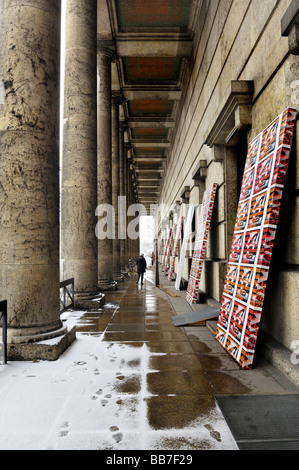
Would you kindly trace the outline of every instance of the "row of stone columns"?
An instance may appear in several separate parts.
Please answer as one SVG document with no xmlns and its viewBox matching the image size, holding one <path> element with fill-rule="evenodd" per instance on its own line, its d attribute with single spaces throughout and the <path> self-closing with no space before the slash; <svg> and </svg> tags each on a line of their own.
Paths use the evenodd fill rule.
<svg viewBox="0 0 299 470">
<path fill-rule="evenodd" d="M 121 242 L 118 237 L 119 227 L 118 197 L 124 195 L 123 169 L 125 157 L 123 131 L 120 125 L 119 110 L 122 100 L 121 94 L 111 92 L 111 63 L 116 59 L 112 49 L 97 44 L 96 25 L 96 3 L 75 0 L 67 2 L 66 23 L 66 57 L 63 158 L 62 179 L 62 238 L 61 257 L 63 261 L 64 278 L 74 277 L 76 294 L 109 289 L 120 275 L 123 267 L 120 256 L 124 255 L 124 243 L 121 254 Z M 113 227 L 113 238 L 97 239 L 95 231 L 95 208 L 97 207 L 110 206 L 114 211 L 114 220 L 108 211 L 106 218 L 109 228 Z"/>
<path fill-rule="evenodd" d="M 21 0 L 3 0 L 0 4 L 0 175 L 0 274 L 1 298 L 8 301 L 8 342 L 12 344 L 34 342 L 63 334 L 66 330 L 60 319 L 59 285 L 60 281 L 59 263 L 60 225 L 61 223 L 61 257 L 64 261 L 64 279 L 74 276 L 76 293 L 93 293 L 113 281 L 113 268 L 119 271 L 120 250 L 112 264 L 113 244 L 112 239 L 98 240 L 95 233 L 96 221 L 96 207 L 101 204 L 112 204 L 118 190 L 112 183 L 112 167 L 116 175 L 117 156 L 112 160 L 112 127 L 111 64 L 113 53 L 108 49 L 97 50 L 97 3 L 83 0 L 68 0 L 66 16 L 66 49 L 61 206 L 61 221 L 59 221 L 59 109 L 61 0 L 33 0 L 25 3 Z M 126 159 L 122 157 L 121 167 L 118 159 L 118 176 L 126 171 Z M 122 180 L 123 189 L 127 184 L 127 195 L 130 191 L 130 182 Z M 114 136 L 119 135 L 115 125 Z"/>
</svg>

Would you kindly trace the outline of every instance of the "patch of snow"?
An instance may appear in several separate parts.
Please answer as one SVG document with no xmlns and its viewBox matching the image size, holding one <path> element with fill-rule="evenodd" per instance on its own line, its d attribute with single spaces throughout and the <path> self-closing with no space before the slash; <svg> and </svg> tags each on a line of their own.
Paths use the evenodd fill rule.
<svg viewBox="0 0 299 470">
<path fill-rule="evenodd" d="M 110 343 L 102 341 L 103 335 L 83 334 L 77 332 L 77 338 L 70 348 L 55 362 L 10 362 L 4 366 L 0 366 L 0 397 L 1 403 L 0 450 L 140 450 L 169 449 L 171 445 L 178 445 L 181 450 L 185 448 L 206 448 L 218 450 L 238 449 L 220 411 L 215 407 L 208 420 L 200 417 L 183 429 L 154 430 L 148 422 L 147 399 L 153 396 L 147 389 L 147 375 L 155 371 L 149 367 L 151 357 L 155 356 L 146 344 L 135 346 L 122 343 Z M 79 322 L 84 312 L 69 312 L 64 314 L 64 319 L 70 322 Z M 221 435 L 221 440 L 216 437 Z"/>
</svg>

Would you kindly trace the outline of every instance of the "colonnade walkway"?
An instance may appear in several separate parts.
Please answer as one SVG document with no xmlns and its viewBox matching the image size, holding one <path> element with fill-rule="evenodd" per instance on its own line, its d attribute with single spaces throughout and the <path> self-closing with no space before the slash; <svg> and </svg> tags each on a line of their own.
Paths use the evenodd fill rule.
<svg viewBox="0 0 299 470">
<path fill-rule="evenodd" d="M 120 284 L 117 291 L 107 293 L 105 307 L 90 312 L 70 311 L 64 313 L 63 319 L 77 325 L 77 339 L 65 353 L 55 362 L 12 362 L 0 367 L 0 399 L 1 403 L 0 446 L 2 450 L 16 449 L 37 450 L 105 450 L 111 451 L 126 450 L 237 450 L 240 445 L 218 403 L 219 397 L 233 397 L 249 399 L 257 396 L 298 397 L 298 388 L 289 382 L 262 359 L 258 359 L 255 369 L 251 371 L 242 371 L 218 344 L 207 327 L 175 327 L 172 317 L 187 306 L 183 293 L 174 295 L 161 284 L 161 288 L 156 287 L 154 281 L 154 268 L 147 270 L 144 286 L 136 286 L 136 279 L 134 275 Z"/>
</svg>

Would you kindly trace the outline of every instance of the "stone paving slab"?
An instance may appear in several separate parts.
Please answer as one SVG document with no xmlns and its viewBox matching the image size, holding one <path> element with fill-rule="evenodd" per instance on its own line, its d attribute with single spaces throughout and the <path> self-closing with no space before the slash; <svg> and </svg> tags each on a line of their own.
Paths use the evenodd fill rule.
<svg viewBox="0 0 299 470">
<path fill-rule="evenodd" d="M 174 327 L 172 319 L 176 312 L 172 302 L 180 302 L 184 307 L 184 299 L 170 296 L 147 279 L 144 286 L 136 286 L 133 279 L 128 279 L 122 286 L 121 292 L 107 292 L 106 305 L 96 311 L 89 312 L 71 311 L 64 314 L 77 328 L 77 338 L 69 349 L 54 363 L 45 362 L 13 363 L 0 367 L 0 398 L 2 405 L 2 418 L 0 422 L 0 449 L 100 450 L 118 451 L 127 450 L 238 450 L 238 445 L 217 402 L 217 397 L 242 396 L 246 399 L 261 395 L 281 396 L 298 393 L 298 389 L 292 389 L 263 361 L 258 362 L 253 371 L 240 371 L 215 339 L 212 332 L 206 327 Z"/>
</svg>

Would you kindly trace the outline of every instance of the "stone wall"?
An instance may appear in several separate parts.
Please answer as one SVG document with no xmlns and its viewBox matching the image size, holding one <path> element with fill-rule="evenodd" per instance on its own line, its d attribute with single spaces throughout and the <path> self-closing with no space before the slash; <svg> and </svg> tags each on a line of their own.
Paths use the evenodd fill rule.
<svg viewBox="0 0 299 470">
<path fill-rule="evenodd" d="M 248 143 L 288 106 L 299 107 L 298 56 L 290 54 L 288 38 L 282 36 L 281 21 L 292 2 L 288 0 L 211 0 L 202 2 L 198 26 L 195 34 L 193 54 L 191 58 L 174 140 L 171 149 L 159 202 L 170 206 L 180 199 L 185 187 L 190 187 L 190 201 L 200 203 L 204 189 L 216 181 L 219 185 L 201 284 L 201 289 L 220 302 L 232 238 L 241 181 Z M 290 168 L 278 232 L 271 275 L 269 280 L 262 324 L 264 330 L 288 348 L 299 336 L 298 305 L 299 279 L 298 214 L 298 143 L 292 154 Z M 203 161 L 205 167 L 204 176 L 197 180 Z M 163 213 L 160 220 L 165 219 L 169 214 Z"/>
</svg>

